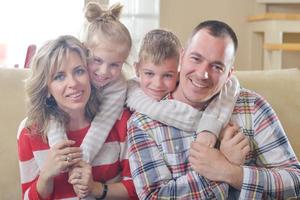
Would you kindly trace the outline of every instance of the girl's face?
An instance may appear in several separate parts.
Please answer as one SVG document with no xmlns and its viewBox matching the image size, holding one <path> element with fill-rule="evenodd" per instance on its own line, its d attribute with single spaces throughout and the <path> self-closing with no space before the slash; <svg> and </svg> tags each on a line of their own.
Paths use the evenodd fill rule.
<svg viewBox="0 0 300 200">
<path fill-rule="evenodd" d="M 127 58 L 128 54 L 128 53 L 124 48 L 120 48 L 120 45 L 113 45 L 109 47 L 103 45 L 102 47 L 95 48 L 91 50 L 92 56 L 92 57 L 88 64 L 89 74 L 93 85 L 98 88 L 102 87 L 113 81 L 117 80 L 120 76 L 121 75 L 122 67 Z M 119 49 L 124 49 L 122 50 Z"/>
<path fill-rule="evenodd" d="M 77 53 L 73 52 L 70 52 L 69 57 L 64 59 L 60 68 L 56 71 L 51 74 L 51 78 L 48 84 L 48 89 L 49 93 L 53 96 L 56 101 L 57 105 L 68 114 L 84 114 L 86 105 L 90 96 L 91 92 L 91 87 L 88 73 L 87 68 Z"/>
</svg>

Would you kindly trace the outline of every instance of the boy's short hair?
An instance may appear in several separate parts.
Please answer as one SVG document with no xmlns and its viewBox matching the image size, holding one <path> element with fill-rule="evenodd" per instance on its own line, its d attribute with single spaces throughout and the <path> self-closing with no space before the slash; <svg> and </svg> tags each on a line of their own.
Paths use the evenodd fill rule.
<svg viewBox="0 0 300 200">
<path fill-rule="evenodd" d="M 167 59 L 172 58 L 176 58 L 178 65 L 179 63 L 180 51 L 182 47 L 180 42 L 176 35 L 170 31 L 165 30 L 161 29 L 155 29 L 148 32 L 143 39 L 140 48 L 138 56 L 139 62 L 142 62 L 149 61 L 155 64 L 155 65 L 160 64 Z"/>
</svg>

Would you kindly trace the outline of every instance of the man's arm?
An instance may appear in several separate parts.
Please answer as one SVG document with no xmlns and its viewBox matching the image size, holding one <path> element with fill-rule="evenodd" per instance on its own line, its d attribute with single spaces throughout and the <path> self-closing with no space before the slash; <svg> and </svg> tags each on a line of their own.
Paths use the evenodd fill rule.
<svg viewBox="0 0 300 200">
<path fill-rule="evenodd" d="M 300 198 L 300 192 L 299 188 L 300 178 L 300 165 L 293 151 L 285 133 L 275 113 L 267 102 L 255 94 L 247 92 L 243 92 L 242 96 L 237 102 L 233 117 L 234 121 L 244 128 L 244 133 L 249 136 L 251 145 L 251 150 L 248 158 L 246 162 L 243 166 L 234 165 L 228 161 L 222 158 L 221 154 L 218 150 L 210 149 L 206 147 L 192 147 L 191 154 L 195 157 L 191 161 L 193 168 L 206 178 L 217 181 L 223 181 L 240 190 L 240 199 L 277 199 Z"/>
<path fill-rule="evenodd" d="M 265 100 L 258 96 L 255 100 L 252 110 L 253 112 L 252 117 L 254 136 L 252 142 L 253 150 L 252 157 L 255 158 L 255 166 L 243 166 L 244 175 L 240 198 L 245 199 L 249 198 L 256 199 L 262 198 L 279 199 L 287 199 L 291 197 L 300 198 L 300 165 L 291 146 L 279 120 L 274 111 L 271 107 Z"/>
<path fill-rule="evenodd" d="M 150 136 L 150 132 L 147 132 L 147 128 L 144 128 L 151 124 L 144 124 L 139 123 L 134 113 L 128 123 L 128 127 L 129 136 L 128 134 L 129 148 L 129 158 L 132 175 L 139 199 L 165 199 L 163 198 L 172 199 L 226 199 L 228 194 L 228 185 L 224 183 L 220 183 L 208 180 L 198 174 L 190 168 L 188 162 L 182 163 L 183 167 L 187 167 L 188 170 L 183 175 L 176 177 L 176 171 L 171 171 L 165 160 L 164 155 L 159 149 L 155 140 Z M 146 121 L 142 119 L 140 121 L 143 123 Z M 159 135 L 159 132 L 155 133 Z"/>
</svg>

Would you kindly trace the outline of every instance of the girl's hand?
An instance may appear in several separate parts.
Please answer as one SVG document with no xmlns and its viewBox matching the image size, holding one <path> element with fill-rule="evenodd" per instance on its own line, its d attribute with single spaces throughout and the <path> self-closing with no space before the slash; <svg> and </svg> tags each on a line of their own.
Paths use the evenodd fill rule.
<svg viewBox="0 0 300 200">
<path fill-rule="evenodd" d="M 69 183 L 73 185 L 73 188 L 75 192 L 79 198 L 84 198 L 92 193 L 95 183 L 93 180 L 92 168 L 89 164 L 84 161 L 81 161 L 75 165 L 69 172 Z"/>
</svg>

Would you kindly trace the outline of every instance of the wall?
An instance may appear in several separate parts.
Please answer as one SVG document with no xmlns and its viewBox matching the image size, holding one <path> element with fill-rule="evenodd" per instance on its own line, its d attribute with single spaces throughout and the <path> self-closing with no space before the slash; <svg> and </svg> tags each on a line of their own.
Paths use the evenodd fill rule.
<svg viewBox="0 0 300 200">
<path fill-rule="evenodd" d="M 196 26 L 201 21 L 209 19 L 215 19 L 224 21 L 233 27 L 239 38 L 239 48 L 235 66 L 237 70 L 255 70 L 262 69 L 262 56 L 263 52 L 262 48 L 263 38 L 263 34 L 251 34 L 249 28 L 249 22 L 246 21 L 247 16 L 264 13 L 267 10 L 271 11 L 286 12 L 286 11 L 293 12 L 295 11 L 295 5 L 291 6 L 284 6 L 279 8 L 274 6 L 265 7 L 265 4 L 260 4 L 256 3 L 256 0 L 222 0 L 224 1 L 216 0 L 191 0 L 187 1 L 177 0 L 160 0 L 160 27 L 173 30 L 178 36 L 183 44 L 184 44 L 194 26 Z M 283 66 L 295 67 L 299 66 L 299 59 L 298 59 L 300 52 L 292 53 L 284 53 L 283 62 Z M 291 36 L 287 36 L 284 40 L 292 41 Z M 254 39 L 253 43 L 250 42 Z"/>
</svg>

